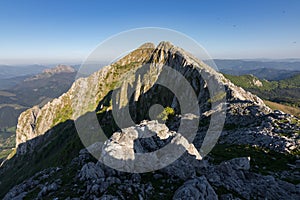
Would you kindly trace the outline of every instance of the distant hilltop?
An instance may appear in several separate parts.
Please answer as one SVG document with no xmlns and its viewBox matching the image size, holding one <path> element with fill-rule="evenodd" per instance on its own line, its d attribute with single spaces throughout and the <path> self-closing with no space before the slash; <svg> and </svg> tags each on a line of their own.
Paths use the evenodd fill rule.
<svg viewBox="0 0 300 200">
<path fill-rule="evenodd" d="M 76 71 L 72 66 L 60 64 L 61 65 L 57 65 L 56 67 L 43 70 L 44 71 L 40 74 L 38 74 L 25 80 L 25 81 L 29 81 L 33 80 L 46 78 L 52 76 L 56 74 L 67 73 L 75 73 Z"/>
<path fill-rule="evenodd" d="M 53 68 L 47 69 L 44 70 L 43 73 L 53 74 L 62 73 L 72 73 L 76 71 L 74 68 L 68 65 L 66 65 L 60 64 Z"/>
</svg>

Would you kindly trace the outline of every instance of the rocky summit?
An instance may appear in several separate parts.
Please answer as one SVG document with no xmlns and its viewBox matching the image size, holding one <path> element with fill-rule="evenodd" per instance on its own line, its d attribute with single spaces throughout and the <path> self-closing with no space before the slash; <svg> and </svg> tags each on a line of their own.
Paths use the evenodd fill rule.
<svg viewBox="0 0 300 200">
<path fill-rule="evenodd" d="M 299 199 L 300 195 L 299 146 L 300 122 L 298 118 L 280 111 L 274 111 L 265 105 L 260 98 L 235 85 L 218 72 L 186 51 L 168 42 L 162 42 L 157 46 L 148 42 L 116 62 L 84 78 L 77 79 L 69 90 L 61 96 L 40 107 L 36 106 L 27 110 L 19 116 L 16 139 L 16 151 L 3 162 L 0 169 L 0 197 L 7 199 L 162 199 Z M 165 153 L 162 149 L 169 149 Z"/>
</svg>

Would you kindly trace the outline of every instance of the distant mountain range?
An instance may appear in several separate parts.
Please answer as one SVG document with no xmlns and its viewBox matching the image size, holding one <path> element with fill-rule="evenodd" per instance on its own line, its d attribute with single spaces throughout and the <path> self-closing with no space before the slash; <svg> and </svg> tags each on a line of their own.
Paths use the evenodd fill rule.
<svg viewBox="0 0 300 200">
<path fill-rule="evenodd" d="M 40 73 L 45 69 L 47 68 L 46 66 L 42 65 L 34 65 L 18 66 L 4 65 L 0 65 L 0 79 L 6 79 L 14 77 L 22 76 L 26 76 L 35 74 Z"/>
<path fill-rule="evenodd" d="M 59 65 L 54 68 L 48 69 L 43 69 L 42 73 L 37 74 L 33 76 L 26 75 L 10 78 L 10 80 L 14 80 L 14 85 L 8 89 L 0 90 L 0 128 L 8 128 L 16 125 L 18 116 L 21 112 L 30 107 L 34 105 L 42 105 L 46 103 L 50 100 L 60 95 L 64 92 L 68 90 L 75 78 L 76 74 L 76 70 L 70 66 L 63 65 Z M 33 73 L 32 68 L 29 67 L 29 72 Z M 22 74 L 22 72 L 17 72 L 18 75 Z"/>
<path fill-rule="evenodd" d="M 0 65 L 0 90 L 7 89 L 16 85 L 24 80 L 29 77 L 39 73 L 43 73 L 41 72 L 48 67 L 41 65 L 36 65 L 18 66 L 4 65 Z"/>
<path fill-rule="evenodd" d="M 253 60 L 232 60 L 216 59 L 214 61 L 218 68 L 222 73 L 234 75 L 242 75 L 251 74 L 261 79 L 272 80 L 279 80 L 291 77 L 296 74 L 300 73 L 300 61 L 294 59 L 292 60 L 265 61 Z"/>
<path fill-rule="evenodd" d="M 71 70 L 70 68 L 66 69 L 60 69 L 59 66 L 67 66 L 65 65 L 59 65 L 59 64 L 55 66 L 54 67 L 46 65 L 30 65 L 18 66 L 4 65 L 0 65 L 0 90 L 6 90 L 12 88 L 17 85 L 20 84 L 26 79 L 39 78 L 35 76 L 37 75 L 38 76 L 42 75 L 43 76 L 48 76 L 48 77 L 52 74 L 50 73 L 56 74 L 66 72 L 70 72 L 76 70 L 76 71 L 79 69 L 80 65 L 72 65 Z"/>
<path fill-rule="evenodd" d="M 15 134 L 18 117 L 23 111 L 35 105 L 43 105 L 49 101 L 67 91 L 75 79 L 77 71 L 73 67 L 65 65 L 60 65 L 49 69 L 45 69 L 41 72 L 32 76 L 28 75 L 13 77 L 1 80 L 9 82 L 5 85 L 4 89 L 0 90 L 0 159 L 7 156 L 11 149 L 15 144 Z M 28 67 L 28 73 L 35 73 L 37 72 L 32 70 L 37 67 L 32 67 L 34 68 Z M 23 69 L 15 74 L 17 75 L 24 74 Z"/>
</svg>

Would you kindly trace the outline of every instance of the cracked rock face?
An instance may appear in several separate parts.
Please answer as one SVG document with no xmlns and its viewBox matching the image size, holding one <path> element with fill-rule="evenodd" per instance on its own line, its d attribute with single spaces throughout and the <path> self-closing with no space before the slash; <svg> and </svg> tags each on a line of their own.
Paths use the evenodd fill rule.
<svg viewBox="0 0 300 200">
<path fill-rule="evenodd" d="M 274 177 L 269 175 L 265 176 L 251 172 L 249 170 L 250 162 L 249 158 L 236 158 L 231 160 L 224 162 L 217 166 L 212 167 L 206 172 L 206 176 L 211 185 L 219 187 L 222 186 L 228 190 L 233 191 L 239 194 L 242 198 L 247 199 L 262 199 L 266 198 L 271 199 L 296 199 L 300 196 L 299 188 L 299 184 L 295 185 L 284 181 L 275 179 Z"/>
<path fill-rule="evenodd" d="M 201 176 L 188 181 L 184 183 L 184 185 L 179 188 L 175 193 L 173 197 L 173 200 L 189 200 L 193 199 L 198 200 L 196 199 L 211 200 L 217 200 L 218 198 L 214 190 L 209 183 L 205 177 L 206 176 Z"/>
<path fill-rule="evenodd" d="M 186 151 L 200 161 L 202 158 L 197 149 L 184 137 L 179 133 L 173 131 L 169 131 L 168 127 L 164 124 L 161 124 L 156 121 L 152 121 L 146 122 L 146 121 L 134 127 L 122 129 L 122 132 L 115 132 L 110 139 L 103 145 L 101 159 L 105 164 L 121 171 L 139 172 L 148 171 L 153 171 L 167 166 L 169 163 L 166 156 L 171 156 L 175 153 L 183 153 Z M 173 145 L 169 152 L 161 155 L 161 151 L 157 151 L 166 145 Z M 176 150 L 179 148 L 183 149 L 180 151 Z"/>
</svg>

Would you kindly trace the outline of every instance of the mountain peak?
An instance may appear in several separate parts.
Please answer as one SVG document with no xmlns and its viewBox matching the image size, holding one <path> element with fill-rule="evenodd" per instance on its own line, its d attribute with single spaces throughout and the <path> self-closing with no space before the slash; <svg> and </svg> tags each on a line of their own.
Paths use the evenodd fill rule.
<svg viewBox="0 0 300 200">
<path fill-rule="evenodd" d="M 170 49 L 174 47 L 175 47 L 171 42 L 167 41 L 162 41 L 158 44 L 157 48 L 160 49 Z"/>
<path fill-rule="evenodd" d="M 72 67 L 68 65 L 59 64 L 58 66 L 57 64 L 57 66 L 53 68 L 47 69 L 44 70 L 43 73 L 53 74 L 62 73 L 71 73 L 75 72 L 75 69 Z"/>
<path fill-rule="evenodd" d="M 154 44 L 150 42 L 145 42 L 147 43 L 142 44 L 138 49 L 148 48 L 153 49 L 155 48 L 155 44 Z"/>
<path fill-rule="evenodd" d="M 43 70 L 43 72 L 39 74 L 35 75 L 32 77 L 25 79 L 25 81 L 31 81 L 41 79 L 52 77 L 54 75 L 65 73 L 74 73 L 77 71 L 74 68 L 68 65 L 66 65 L 60 64 L 56 66 L 56 67 Z"/>
</svg>

